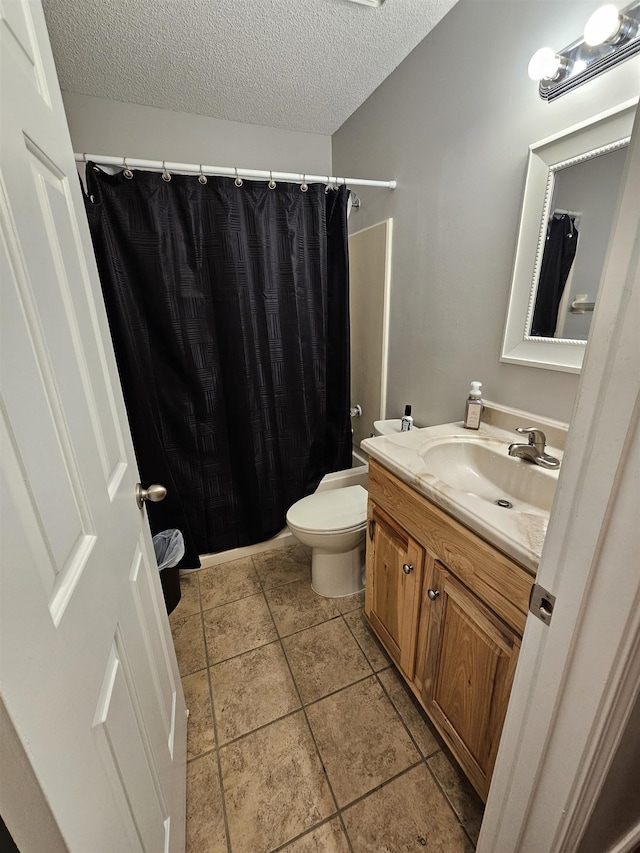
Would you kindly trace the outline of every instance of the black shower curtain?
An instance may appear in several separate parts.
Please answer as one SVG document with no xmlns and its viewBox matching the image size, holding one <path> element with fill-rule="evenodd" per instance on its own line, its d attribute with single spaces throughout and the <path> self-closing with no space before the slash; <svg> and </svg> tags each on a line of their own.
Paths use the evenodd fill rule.
<svg viewBox="0 0 640 853">
<path fill-rule="evenodd" d="M 554 337 L 557 324 L 558 311 L 564 290 L 577 249 L 578 233 L 573 219 L 565 214 L 558 217 L 553 216 L 549 224 L 539 278 L 531 329 L 531 336 Z"/>
<path fill-rule="evenodd" d="M 107 174 L 90 162 L 87 168 L 87 210 L 136 453 L 143 483 L 160 482 L 169 489 L 165 502 L 147 506 L 153 532 L 173 526 L 183 531 L 187 548 L 181 567 L 198 566 L 197 555 L 264 541 L 284 527 L 287 507 L 314 489 L 324 473 L 351 466 L 348 264 L 345 187 L 326 193 L 324 185 L 310 185 L 306 193 L 296 184 L 278 183 L 274 190 L 263 183 L 209 177 L 205 185 L 195 176 L 173 175 L 169 182 L 157 173 L 135 171 L 132 178 Z"/>
</svg>

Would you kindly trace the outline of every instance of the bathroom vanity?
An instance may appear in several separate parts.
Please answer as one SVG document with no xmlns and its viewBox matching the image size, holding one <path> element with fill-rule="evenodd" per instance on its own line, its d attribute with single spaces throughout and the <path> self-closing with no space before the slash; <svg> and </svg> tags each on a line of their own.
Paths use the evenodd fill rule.
<svg viewBox="0 0 640 853">
<path fill-rule="evenodd" d="M 371 626 L 483 800 L 487 796 L 528 611 L 530 594 L 557 480 L 557 472 L 535 472 L 529 462 L 508 458 L 509 432 L 489 427 L 471 435 L 455 423 L 362 442 L 370 457 L 366 571 L 365 614 Z M 510 504 L 509 508 L 495 504 L 499 499 Z"/>
</svg>

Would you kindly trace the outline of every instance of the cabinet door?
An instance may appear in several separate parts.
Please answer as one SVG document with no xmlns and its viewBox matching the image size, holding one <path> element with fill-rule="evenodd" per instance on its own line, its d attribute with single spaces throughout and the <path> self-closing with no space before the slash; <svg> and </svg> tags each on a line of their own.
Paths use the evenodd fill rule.
<svg viewBox="0 0 640 853">
<path fill-rule="evenodd" d="M 431 584 L 425 591 L 423 606 L 430 608 L 423 682 L 423 697 L 427 710 L 447 741 L 480 795 L 486 799 L 520 646 L 520 638 L 438 561 L 432 560 L 430 567 Z"/>
<path fill-rule="evenodd" d="M 413 678 L 415 667 L 417 630 L 422 575 L 424 562 L 424 549 L 409 536 L 407 532 L 370 501 L 368 517 L 368 535 L 365 604 L 365 613 L 375 631 L 382 641 L 393 659 L 409 680 Z"/>
</svg>

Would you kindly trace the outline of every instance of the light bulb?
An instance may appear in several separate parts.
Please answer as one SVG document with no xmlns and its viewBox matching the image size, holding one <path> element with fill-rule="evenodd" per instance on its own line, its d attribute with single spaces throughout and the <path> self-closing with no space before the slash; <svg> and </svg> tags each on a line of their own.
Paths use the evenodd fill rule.
<svg viewBox="0 0 640 853">
<path fill-rule="evenodd" d="M 607 4 L 597 9 L 588 20 L 585 26 L 584 35 L 584 40 L 587 45 L 594 46 L 613 40 L 620 30 L 621 21 L 621 17 L 618 10 L 614 4 Z"/>
<path fill-rule="evenodd" d="M 551 47 L 542 47 L 532 56 L 528 66 L 528 74 L 531 79 L 538 81 L 544 79 L 553 79 L 557 74 L 562 64 L 562 60 Z"/>
</svg>

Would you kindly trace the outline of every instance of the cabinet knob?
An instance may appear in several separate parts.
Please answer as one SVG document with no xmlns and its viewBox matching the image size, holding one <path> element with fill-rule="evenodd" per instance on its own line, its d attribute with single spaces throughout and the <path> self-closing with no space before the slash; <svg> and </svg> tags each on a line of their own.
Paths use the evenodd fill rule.
<svg viewBox="0 0 640 853">
<path fill-rule="evenodd" d="M 414 566 L 410 564 L 405 563 L 402 568 L 403 568 L 404 573 L 408 575 L 409 574 L 414 570 Z"/>
<path fill-rule="evenodd" d="M 431 601 L 435 601 L 440 594 L 439 590 L 431 589 L 430 587 L 427 592 L 428 597 Z"/>
</svg>

